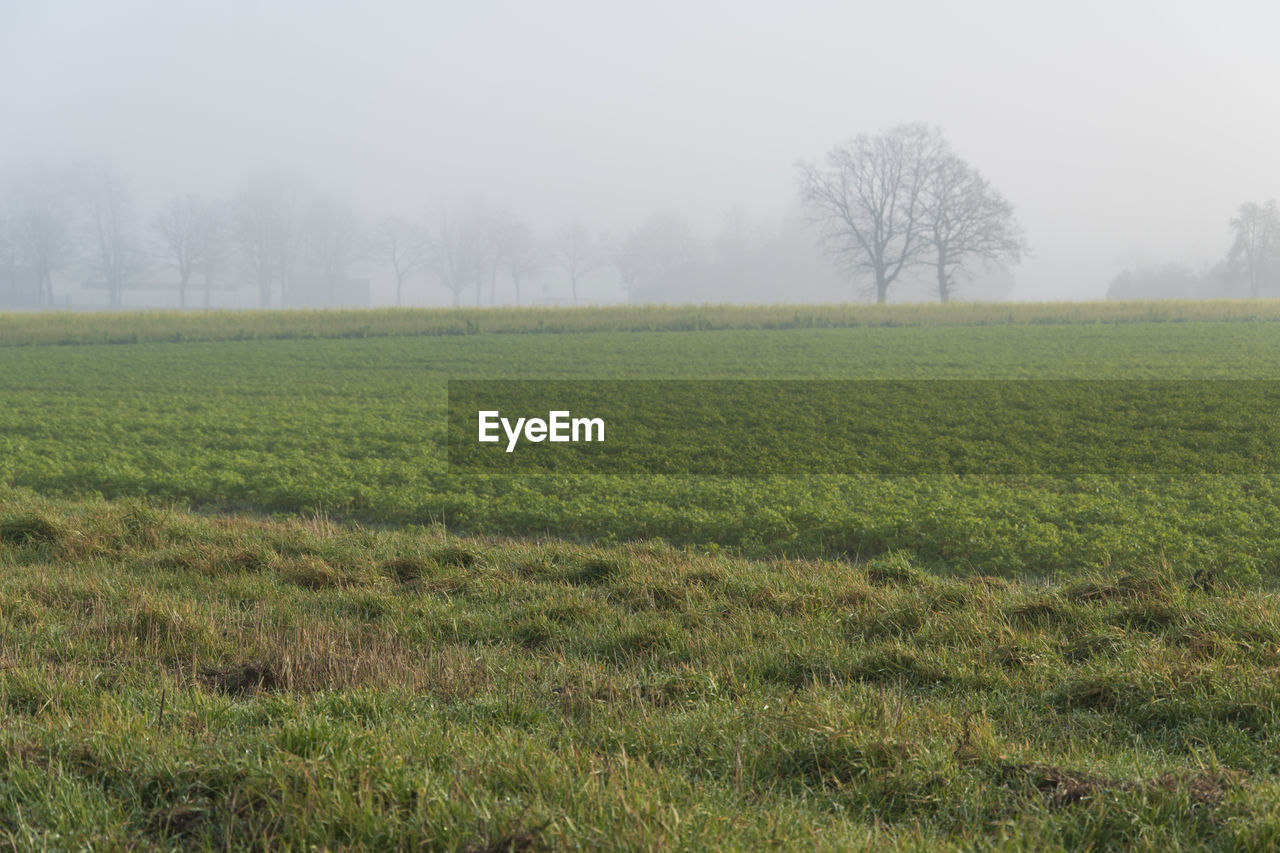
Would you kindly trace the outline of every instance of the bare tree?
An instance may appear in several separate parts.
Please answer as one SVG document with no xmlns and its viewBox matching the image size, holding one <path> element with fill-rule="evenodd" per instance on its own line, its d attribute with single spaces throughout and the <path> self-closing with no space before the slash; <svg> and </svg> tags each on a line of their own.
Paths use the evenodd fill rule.
<svg viewBox="0 0 1280 853">
<path fill-rule="evenodd" d="M 270 199 L 263 193 L 247 190 L 236 199 L 234 207 L 234 236 L 240 261 L 253 279 L 259 291 L 259 304 L 261 308 L 269 308 L 271 304 L 274 279 L 276 275 L 275 227 L 273 209 Z"/>
<path fill-rule="evenodd" d="M 146 269 L 147 256 L 136 231 L 130 192 L 122 176 L 111 164 L 103 160 L 96 160 L 85 165 L 81 174 L 81 187 L 88 229 L 92 242 L 88 263 L 91 272 L 101 277 L 108 288 L 110 306 L 121 307 L 124 284 Z"/>
<path fill-rule="evenodd" d="M 350 204 L 338 198 L 322 197 L 311 203 L 305 215 L 300 232 L 299 266 L 326 291 L 329 305 L 335 303 L 339 287 L 346 278 L 352 265 L 365 256 L 367 247 L 363 227 L 358 215 Z"/>
<path fill-rule="evenodd" d="M 474 281 L 479 290 L 478 277 L 474 271 L 477 266 L 477 254 L 470 224 L 454 210 L 441 209 L 435 218 L 427 244 L 426 262 L 431 271 L 452 294 L 454 308 L 459 306 L 462 292 Z"/>
<path fill-rule="evenodd" d="M 11 264 L 27 266 L 34 272 L 37 281 L 41 308 L 51 306 L 53 299 L 53 277 L 69 266 L 76 257 L 77 247 L 74 210 L 69 176 L 37 165 L 14 175 L 8 180 L 7 195 L 10 201 L 8 251 Z"/>
<path fill-rule="evenodd" d="M 208 203 L 195 193 L 172 198 L 168 203 L 154 218 L 152 228 L 157 241 L 159 253 L 179 275 L 180 307 L 187 308 L 187 290 L 192 277 L 203 262 L 203 253 L 207 248 L 207 231 L 211 214 Z"/>
<path fill-rule="evenodd" d="M 493 210 L 483 203 L 474 203 L 463 222 L 465 242 L 475 280 L 477 308 L 481 305 L 483 285 L 488 282 L 491 306 L 496 305 L 497 282 L 502 268 L 503 236 L 509 214 Z"/>
<path fill-rule="evenodd" d="M 832 258 L 855 274 L 870 274 L 877 303 L 885 303 L 889 289 L 904 269 L 916 263 L 928 246 L 924 223 L 926 186 L 935 163 L 946 147 L 939 131 L 920 123 L 900 125 L 876 136 L 861 135 L 828 153 L 825 169 L 806 163 L 798 164 L 800 195 L 812 221 L 819 229 L 822 246 Z"/>
<path fill-rule="evenodd" d="M 235 236 L 242 260 L 258 286 L 261 308 L 271 307 L 275 282 L 279 282 L 282 304 L 288 298 L 301 237 L 301 224 L 307 192 L 306 183 L 293 172 L 274 171 L 257 173 L 251 177 L 235 203 Z"/>
<path fill-rule="evenodd" d="M 569 279 L 574 306 L 579 302 L 578 286 L 580 279 L 599 269 L 604 262 L 599 246 L 585 226 L 578 219 L 567 223 L 559 229 L 548 244 L 548 255 L 559 268 L 563 270 Z"/>
<path fill-rule="evenodd" d="M 207 311 L 211 306 L 211 297 L 214 278 L 228 265 L 230 254 L 233 220 L 229 206 L 226 202 L 205 202 L 195 235 L 195 249 L 199 267 L 203 275 L 203 306 Z"/>
<path fill-rule="evenodd" d="M 723 215 L 721 231 L 714 237 L 715 259 L 730 287 L 739 287 L 748 274 L 748 268 L 752 257 L 762 243 L 759 232 L 751 223 L 743 206 L 736 203 L 728 208 Z"/>
<path fill-rule="evenodd" d="M 975 261 L 993 264 L 1019 261 L 1025 248 L 1023 234 L 1015 219 L 1013 206 L 988 184 L 978 172 L 954 154 L 944 153 L 937 157 L 926 184 L 923 218 L 925 240 L 935 273 L 940 302 L 950 302 L 957 285 L 957 276 L 969 271 L 965 266 Z"/>
<path fill-rule="evenodd" d="M 514 286 L 517 306 L 521 304 L 521 284 L 537 275 L 542 270 L 543 260 L 541 250 L 530 224 L 510 214 L 504 214 L 496 221 L 493 237 L 496 243 L 498 265 L 504 269 L 510 277 Z"/>
<path fill-rule="evenodd" d="M 495 297 L 498 276 L 501 269 L 501 243 L 499 239 L 498 216 L 482 202 L 474 202 L 464 207 L 453 206 L 441 208 L 434 219 L 428 239 L 427 265 L 444 286 L 453 293 L 455 308 L 460 304 L 460 295 L 468 286 L 475 286 L 475 307 L 481 307 L 485 283 L 489 284 L 492 302 Z"/>
<path fill-rule="evenodd" d="M 636 288 L 642 286 L 650 287 L 671 282 L 679 273 L 692 267 L 698 259 L 700 248 L 692 228 L 684 218 L 672 212 L 664 211 L 653 215 L 612 247 L 610 257 L 622 280 L 629 301 L 634 299 Z"/>
<path fill-rule="evenodd" d="M 496 305 L 496 295 L 497 283 L 502 264 L 503 240 L 503 221 L 504 213 L 496 213 L 483 206 L 477 206 L 468 222 L 468 234 L 470 245 L 474 258 L 474 271 L 476 275 L 476 307 L 481 305 L 482 282 L 488 281 L 491 307 Z"/>
<path fill-rule="evenodd" d="M 1280 265 L 1280 212 L 1274 199 L 1261 205 L 1251 202 L 1242 205 L 1237 216 L 1229 221 L 1234 234 L 1234 239 L 1229 256 L 1232 265 L 1242 271 L 1248 283 L 1253 298 L 1259 298 L 1262 283 L 1275 274 Z"/>
<path fill-rule="evenodd" d="M 391 216 L 380 221 L 376 229 L 376 240 L 378 251 L 382 259 L 392 270 L 396 279 L 396 304 L 400 307 L 403 303 L 403 288 L 406 280 L 421 273 L 428 261 L 427 240 L 422 228 L 415 223 L 401 217 Z"/>
</svg>

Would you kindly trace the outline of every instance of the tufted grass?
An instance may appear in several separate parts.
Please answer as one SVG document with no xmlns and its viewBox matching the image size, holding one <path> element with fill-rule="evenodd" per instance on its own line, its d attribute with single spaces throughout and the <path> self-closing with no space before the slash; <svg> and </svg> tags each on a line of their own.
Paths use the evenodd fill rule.
<svg viewBox="0 0 1280 853">
<path fill-rule="evenodd" d="M 967 573 L 939 578 L 898 552 L 867 561 L 751 559 L 652 542 L 597 547 L 554 540 L 455 537 L 439 526 L 373 529 L 316 517 L 282 520 L 192 513 L 148 501 L 56 500 L 14 490 L 0 496 L 0 523 L 44 532 L 0 541 L 0 845 L 16 849 L 430 849 L 453 850 L 881 848 L 1269 849 L 1280 840 L 1276 740 L 1280 733 L 1280 621 L 1270 592 L 1156 564 L 1108 574 L 1084 572 L 1045 583 Z"/>
</svg>

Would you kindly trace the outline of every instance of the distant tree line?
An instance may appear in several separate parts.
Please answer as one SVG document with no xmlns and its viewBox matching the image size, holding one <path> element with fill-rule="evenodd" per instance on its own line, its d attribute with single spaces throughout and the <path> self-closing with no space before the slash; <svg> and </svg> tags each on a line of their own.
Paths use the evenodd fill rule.
<svg viewBox="0 0 1280 853">
<path fill-rule="evenodd" d="M 1235 297 L 1259 298 L 1280 296 L 1280 211 L 1274 199 L 1263 203 L 1249 202 L 1240 206 L 1236 215 L 1228 221 L 1230 244 L 1223 257 L 1207 268 L 1197 271 L 1177 264 L 1124 270 L 1109 283 L 1107 299 L 1126 300 L 1169 298 L 1188 299 Z"/>
<path fill-rule="evenodd" d="M 839 284 L 813 252 L 812 240 L 798 221 L 752 222 L 740 206 L 727 210 L 720 231 L 704 240 L 680 214 L 661 211 L 620 234 L 594 230 L 577 218 L 539 235 L 530 222 L 507 210 L 479 202 L 441 206 L 416 219 L 402 216 L 366 217 L 344 198 L 319 191 L 296 172 L 282 170 L 254 172 L 228 197 L 212 198 L 196 193 L 175 194 L 150 216 L 140 214 L 127 179 L 107 160 L 84 160 L 59 168 L 37 165 L 0 174 L 0 272 L 24 270 L 37 289 L 39 307 L 56 307 L 54 280 L 101 290 L 109 307 L 122 307 L 125 292 L 161 278 L 182 307 L 211 307 L 220 291 L 248 289 L 260 307 L 307 304 L 319 292 L 334 292 L 357 271 L 380 269 L 394 286 L 396 305 L 411 301 L 427 287 L 441 287 L 455 305 L 527 304 L 536 281 L 545 293 L 554 279 L 568 302 L 579 303 L 585 284 L 613 281 L 629 301 L 771 301 L 799 297 L 831 298 Z"/>
<path fill-rule="evenodd" d="M 261 307 L 313 304 L 317 294 L 335 294 L 357 273 L 377 268 L 394 287 L 396 305 L 419 300 L 428 288 L 439 288 L 453 304 L 495 305 L 548 299 L 550 283 L 573 305 L 608 283 L 629 302 L 828 300 L 851 285 L 881 304 L 908 286 L 928 286 L 939 301 L 951 301 L 975 280 L 998 281 L 1028 250 L 1012 204 L 976 169 L 955 152 L 937 128 L 915 122 L 860 136 L 830 149 L 823 164 L 797 164 L 798 198 L 805 217 L 753 222 L 740 206 L 727 209 L 718 232 L 703 239 L 680 214 L 662 210 L 629 229 L 610 234 L 574 218 L 540 234 L 529 221 L 508 210 L 478 202 L 440 206 L 418 217 L 368 217 L 343 197 L 319 191 L 295 171 L 279 170 L 253 173 L 228 197 L 210 198 L 193 192 L 174 196 L 148 217 L 139 215 L 129 183 L 108 161 L 87 159 L 61 168 L 39 165 L 0 173 L 0 302 L 6 273 L 20 272 L 42 307 L 56 306 L 55 280 L 103 289 L 109 307 L 122 307 L 124 292 L 160 274 L 182 307 L 211 307 L 214 293 L 247 288 Z M 1198 272 L 1175 266 L 1126 270 L 1109 284 L 1108 298 L 1280 296 L 1280 214 L 1274 201 L 1243 204 L 1229 223 L 1232 241 L 1221 263 Z M 814 237 L 829 263 L 814 253 Z"/>
</svg>

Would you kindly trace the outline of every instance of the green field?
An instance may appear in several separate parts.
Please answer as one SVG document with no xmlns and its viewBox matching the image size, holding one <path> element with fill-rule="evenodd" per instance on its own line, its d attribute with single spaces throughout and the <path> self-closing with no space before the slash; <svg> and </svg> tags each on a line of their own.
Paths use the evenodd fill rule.
<svg viewBox="0 0 1280 853">
<path fill-rule="evenodd" d="M 1277 841 L 1280 625 L 1271 597 L 1280 572 L 1280 475 L 1268 473 L 875 477 L 834 472 L 800 478 L 460 474 L 445 467 L 445 389 L 448 379 L 1280 379 L 1280 309 L 1266 303 L 622 310 L 0 317 L 0 768 L 0 841 L 17 849 L 158 846 L 473 850 L 938 847 L 1273 849 Z"/>
<path fill-rule="evenodd" d="M 868 557 L 901 549 L 934 568 L 1017 573 L 1172 562 L 1249 578 L 1270 577 L 1280 562 L 1276 481 L 1264 477 L 882 478 L 831 475 L 766 481 L 661 477 L 449 477 L 443 456 L 445 384 L 449 378 L 1156 378 L 1280 378 L 1280 323 L 1203 322 L 1107 325 L 1028 325 L 444 336 L 0 348 L 0 482 L 60 495 L 147 496 L 216 509 L 316 513 L 367 522 L 405 524 L 444 523 L 455 531 L 554 536 L 609 541 L 661 538 L 675 544 L 735 548 L 749 555 Z"/>
</svg>

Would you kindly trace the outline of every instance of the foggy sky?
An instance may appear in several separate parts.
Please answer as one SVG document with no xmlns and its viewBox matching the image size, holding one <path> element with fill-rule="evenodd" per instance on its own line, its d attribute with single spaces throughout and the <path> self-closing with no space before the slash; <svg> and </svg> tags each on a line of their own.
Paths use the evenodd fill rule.
<svg viewBox="0 0 1280 853">
<path fill-rule="evenodd" d="M 1098 298 L 1122 266 L 1173 261 L 1196 265 L 1220 258 L 1229 243 L 1227 221 L 1241 202 L 1280 196 L 1280 9 L 1272 0 L 1056 3 L 996 2 L 520 2 L 213 2 L 0 0 L 0 165 L 104 155 L 129 176 L 144 210 L 186 190 L 229 197 L 256 168 L 295 167 L 320 189 L 345 194 L 371 213 L 422 214 L 450 201 L 479 197 L 528 217 L 545 230 L 574 215 L 597 228 L 627 229 L 659 209 L 679 210 L 705 231 L 715 229 L 725 208 L 740 202 L 753 218 L 775 218 L 796 207 L 794 161 L 821 158 L 834 143 L 907 120 L 940 125 L 955 149 L 1015 204 L 1034 254 L 1017 269 L 1016 299 Z"/>
</svg>

